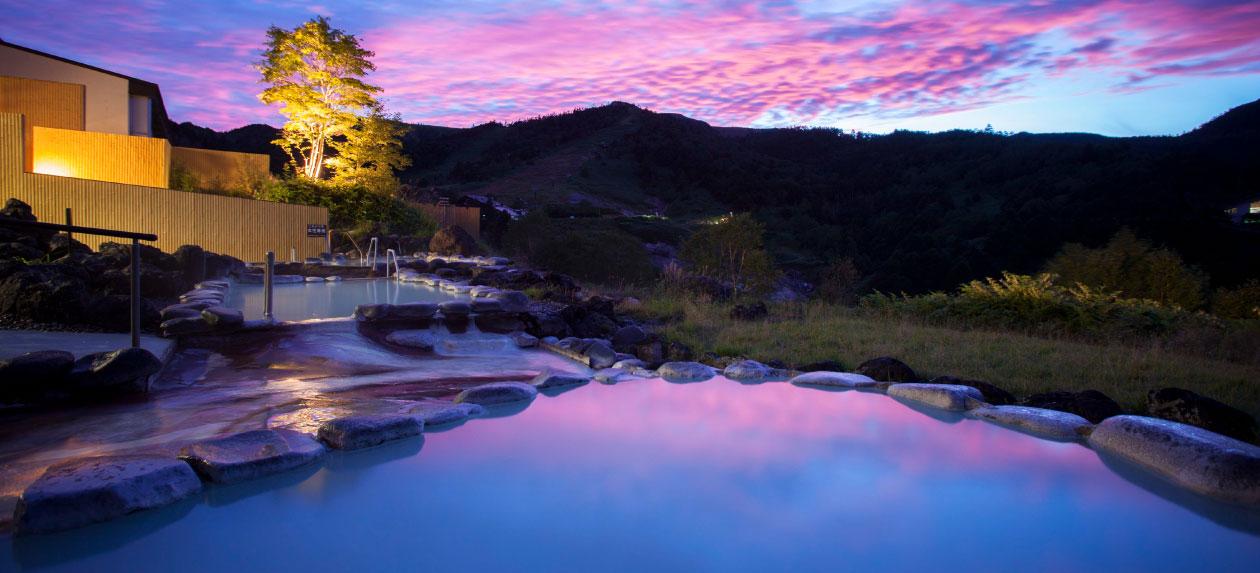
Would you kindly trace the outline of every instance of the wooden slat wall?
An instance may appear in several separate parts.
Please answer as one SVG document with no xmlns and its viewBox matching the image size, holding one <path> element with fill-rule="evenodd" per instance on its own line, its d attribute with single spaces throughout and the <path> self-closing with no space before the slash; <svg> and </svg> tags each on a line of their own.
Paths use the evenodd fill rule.
<svg viewBox="0 0 1260 573">
<path fill-rule="evenodd" d="M 83 131 L 85 119 L 85 85 L 6 76 L 0 76 L 0 113 L 15 113 L 24 115 L 24 167 L 29 171 L 32 167 L 32 127 L 39 126 Z"/>
<path fill-rule="evenodd" d="M 162 188 L 169 188 L 170 144 L 164 139 L 34 126 L 33 131 L 33 172 L 102 181 Z"/>
<path fill-rule="evenodd" d="M 476 239 L 480 240 L 480 208 L 473 207 L 443 206 L 432 204 L 410 203 L 420 209 L 436 220 L 440 226 L 453 225 L 461 227 Z"/>
<path fill-rule="evenodd" d="M 269 159 L 268 155 L 179 147 L 172 146 L 171 151 L 171 159 L 172 169 L 182 168 L 198 179 L 200 189 L 228 191 L 237 191 L 246 189 L 254 184 L 270 177 L 269 168 Z"/>
<path fill-rule="evenodd" d="M 0 201 L 13 196 L 31 205 L 40 221 L 64 223 L 64 208 L 72 208 L 75 225 L 157 234 L 160 239 L 153 245 L 169 253 L 184 244 L 196 244 L 214 252 L 230 255 L 248 261 L 261 261 L 267 250 L 275 251 L 278 260 L 289 260 L 291 248 L 301 258 L 318 256 L 325 249 L 326 239 L 306 237 L 306 224 L 328 224 L 328 214 L 325 208 L 176 191 L 165 189 L 23 172 L 22 167 L 22 132 L 20 115 L 0 113 Z M 76 235 L 76 239 L 94 247 L 108 238 Z"/>
</svg>

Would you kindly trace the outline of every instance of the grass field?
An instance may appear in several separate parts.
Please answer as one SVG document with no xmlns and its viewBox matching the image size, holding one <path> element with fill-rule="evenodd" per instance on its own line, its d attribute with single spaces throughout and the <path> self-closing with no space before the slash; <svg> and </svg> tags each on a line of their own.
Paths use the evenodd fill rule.
<svg viewBox="0 0 1260 573">
<path fill-rule="evenodd" d="M 767 361 L 777 359 L 794 366 L 822 360 L 837 360 L 849 368 L 876 356 L 892 356 L 903 360 L 925 378 L 943 374 L 991 382 L 1019 396 L 1045 391 L 1095 389 L 1104 392 L 1132 411 L 1144 411 L 1146 392 L 1163 387 L 1181 387 L 1238 407 L 1256 416 L 1260 415 L 1260 365 L 1225 361 L 1174 352 L 1155 342 L 1098 343 L 1064 338 L 1045 338 L 1010 332 L 956 329 L 925 325 L 912 319 L 874 316 L 852 308 L 820 303 L 772 305 L 769 318 L 758 321 L 737 321 L 729 318 L 729 306 L 689 300 L 685 297 L 648 296 L 636 312 L 640 317 L 661 321 L 664 336 L 691 346 L 695 351 Z"/>
</svg>

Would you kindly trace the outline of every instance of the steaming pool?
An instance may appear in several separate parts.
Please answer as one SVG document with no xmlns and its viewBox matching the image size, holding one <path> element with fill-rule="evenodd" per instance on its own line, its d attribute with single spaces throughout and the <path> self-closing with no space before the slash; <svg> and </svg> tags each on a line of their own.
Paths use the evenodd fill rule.
<svg viewBox="0 0 1260 573">
<path fill-rule="evenodd" d="M 467 296 L 418 283 L 404 282 L 381 278 L 377 279 L 350 279 L 341 281 L 286 284 L 274 284 L 273 311 L 278 320 L 299 320 L 315 318 L 331 318 L 352 316 L 356 306 L 362 304 L 428 302 L 438 303 L 453 300 L 467 300 Z M 248 319 L 262 318 L 264 306 L 264 289 L 262 285 L 252 284 L 235 284 L 229 291 L 225 306 L 242 310 Z"/>
<path fill-rule="evenodd" d="M 489 408 L 485 414 L 454 425 L 426 427 L 424 435 L 357 451 L 331 451 L 320 463 L 235 485 L 206 484 L 203 491 L 181 502 L 68 532 L 0 538 L 0 571 L 389 571 L 421 569 L 471 571 L 1121 571 L 1251 570 L 1260 559 L 1260 512 L 1199 497 L 1121 461 L 1103 458 L 1082 444 L 1048 441 L 959 414 L 910 406 L 881 393 L 803 388 L 783 382 L 741 383 L 719 376 L 702 382 L 677 383 L 654 377 L 542 391 L 533 401 Z M 349 415 L 413 413 L 418 404 L 448 399 L 465 387 L 499 381 L 528 381 L 544 371 L 590 377 L 591 369 L 547 351 L 517 348 L 508 336 L 469 331 L 454 335 L 438 323 L 428 328 L 437 341 L 432 352 L 414 353 L 387 347 L 348 319 L 310 322 L 236 336 L 219 348 L 185 348 L 163 372 L 147 399 L 14 415 L 0 410 L 0 498 L 10 511 L 18 494 L 50 464 L 77 457 L 148 452 L 173 456 L 188 442 L 260 428 L 284 428 L 314 434 L 323 422 Z M 379 280 L 276 285 L 277 319 L 348 317 L 358 304 L 453 300 L 464 296 L 418 284 Z M 234 285 L 227 304 L 261 317 L 262 287 Z"/>
<path fill-rule="evenodd" d="M 0 569 L 71 571 L 457 570 L 464 571 L 829 571 L 841 570 L 1218 571 L 1251 569 L 1260 557 L 1260 522 L 1255 514 L 1185 497 L 1120 465 L 1107 465 L 1083 445 L 1049 442 L 961 416 L 929 416 L 880 394 L 808 390 L 783 383 L 744 385 L 719 377 L 702 383 L 673 384 L 659 379 L 585 385 L 554 397 L 540 396 L 526 409 L 511 416 L 475 418 L 462 426 L 358 452 L 333 453 L 322 465 L 245 484 L 209 487 L 202 495 L 176 505 L 61 534 L 21 537 L 0 545 Z"/>
</svg>

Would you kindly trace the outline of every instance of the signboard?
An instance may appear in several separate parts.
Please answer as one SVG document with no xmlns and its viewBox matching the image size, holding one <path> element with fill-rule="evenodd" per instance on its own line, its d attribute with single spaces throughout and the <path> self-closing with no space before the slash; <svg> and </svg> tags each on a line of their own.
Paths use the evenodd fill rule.
<svg viewBox="0 0 1260 573">
<path fill-rule="evenodd" d="M 306 233 L 308 237 L 319 237 L 321 238 L 326 236 L 328 231 L 326 224 L 308 224 Z"/>
</svg>

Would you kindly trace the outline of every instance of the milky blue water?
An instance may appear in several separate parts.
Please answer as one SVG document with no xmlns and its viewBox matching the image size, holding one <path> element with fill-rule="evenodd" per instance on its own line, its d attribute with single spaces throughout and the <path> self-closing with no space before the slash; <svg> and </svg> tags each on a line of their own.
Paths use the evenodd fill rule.
<svg viewBox="0 0 1260 573">
<path fill-rule="evenodd" d="M 301 320 L 313 318 L 331 318 L 352 316 L 356 305 L 375 303 L 441 302 L 458 299 L 462 296 L 418 283 L 406 283 L 385 279 L 356 280 L 331 282 L 279 284 L 274 286 L 274 314 L 277 320 Z M 264 291 L 262 285 L 242 284 L 233 284 L 226 302 L 226 306 L 243 310 L 248 319 L 262 318 L 264 306 Z"/>
<path fill-rule="evenodd" d="M 462 426 L 366 451 L 336 454 L 321 466 L 249 484 L 210 488 L 200 499 L 63 534 L 0 541 L 0 569 L 67 571 L 960 571 L 1253 571 L 1260 560 L 1260 517 L 1188 496 L 1076 444 L 1052 443 L 961 416 L 929 416 L 882 395 L 800 389 L 780 382 L 748 387 L 721 378 L 682 386 L 658 380 L 624 382 L 616 386 L 588 385 L 555 397 L 542 397 L 516 415 L 473 420 Z"/>
</svg>

